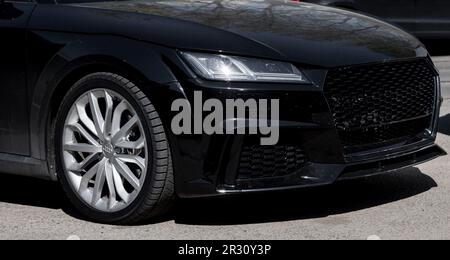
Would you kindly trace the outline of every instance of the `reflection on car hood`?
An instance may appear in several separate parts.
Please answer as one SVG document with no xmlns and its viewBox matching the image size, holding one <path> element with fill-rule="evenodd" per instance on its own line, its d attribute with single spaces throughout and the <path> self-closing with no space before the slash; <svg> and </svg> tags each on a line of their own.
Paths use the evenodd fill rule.
<svg viewBox="0 0 450 260">
<path fill-rule="evenodd" d="M 236 0 L 133 0 L 126 1 L 78 4 L 76 6 L 91 7 L 109 10 L 148 14 L 187 21 L 182 27 L 174 28 L 170 25 L 171 21 L 165 21 L 167 28 L 163 26 L 158 30 L 168 30 L 163 34 L 158 34 L 158 38 L 147 39 L 153 41 L 158 41 L 176 48 L 199 49 L 239 53 L 245 53 L 245 49 L 252 45 L 257 45 L 261 53 L 274 58 L 281 58 L 301 63 L 329 67 L 350 64 L 365 63 L 400 58 L 407 58 L 428 55 L 421 43 L 407 33 L 393 26 L 370 17 L 338 9 L 309 4 L 278 0 L 252 0 L 248 1 Z M 223 34 L 223 42 L 219 43 L 208 38 L 215 36 L 210 29 L 214 29 L 214 33 Z M 240 39 L 236 42 L 242 41 L 242 48 L 233 45 L 233 39 Z M 190 23 L 203 26 L 199 34 L 193 31 L 200 29 Z M 243 38 L 247 41 L 245 45 Z M 196 39 L 186 39 L 192 37 Z"/>
</svg>

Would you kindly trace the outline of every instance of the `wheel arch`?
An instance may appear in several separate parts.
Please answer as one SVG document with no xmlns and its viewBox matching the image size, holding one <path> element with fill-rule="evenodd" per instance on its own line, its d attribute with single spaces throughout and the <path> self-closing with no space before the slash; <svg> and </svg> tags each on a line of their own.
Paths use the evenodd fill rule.
<svg viewBox="0 0 450 260">
<path fill-rule="evenodd" d="M 57 53 L 45 67 L 36 84 L 33 92 L 30 116 L 31 150 L 31 156 L 36 159 L 47 160 L 50 177 L 56 180 L 51 159 L 51 141 L 49 139 L 52 123 L 58 109 L 59 105 L 68 89 L 77 81 L 83 77 L 95 72 L 108 72 L 118 74 L 131 80 L 148 90 L 152 88 L 167 89 L 170 83 L 177 81 L 171 67 L 164 59 L 171 60 L 166 55 L 176 55 L 176 53 L 153 46 L 142 42 L 116 37 L 104 37 L 99 40 L 96 36 L 94 41 L 80 41 L 68 44 Z M 114 42 L 113 46 L 105 44 Z M 159 102 L 155 102 L 155 108 Z"/>
</svg>

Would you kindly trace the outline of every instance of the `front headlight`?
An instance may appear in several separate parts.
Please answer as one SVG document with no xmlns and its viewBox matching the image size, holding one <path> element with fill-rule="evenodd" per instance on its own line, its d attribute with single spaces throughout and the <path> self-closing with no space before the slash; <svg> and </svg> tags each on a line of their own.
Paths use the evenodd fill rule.
<svg viewBox="0 0 450 260">
<path fill-rule="evenodd" d="M 264 82 L 275 82 L 298 83 L 307 83 L 308 81 L 305 77 L 296 67 L 289 63 L 251 58 L 211 54 L 183 52 L 182 55 L 192 68 L 201 76 L 206 79 L 212 80 L 229 81 Z"/>
</svg>

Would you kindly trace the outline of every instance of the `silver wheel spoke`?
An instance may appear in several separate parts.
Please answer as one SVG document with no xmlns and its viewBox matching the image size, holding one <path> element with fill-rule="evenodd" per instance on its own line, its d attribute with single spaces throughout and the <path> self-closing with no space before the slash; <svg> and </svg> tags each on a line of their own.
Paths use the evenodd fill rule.
<svg viewBox="0 0 450 260">
<path fill-rule="evenodd" d="M 95 135 L 98 137 L 98 132 L 97 134 L 96 128 L 93 122 L 89 117 L 87 114 L 85 104 L 79 103 L 81 104 L 76 104 L 76 108 L 79 120 Z"/>
<path fill-rule="evenodd" d="M 74 124 L 66 126 L 68 127 L 74 131 L 75 131 L 82 135 L 87 141 L 93 145 L 99 146 L 99 144 L 92 135 L 87 132 L 79 123 L 76 123 Z"/>
<path fill-rule="evenodd" d="M 117 155 L 117 160 L 128 163 L 132 163 L 136 165 L 142 170 L 146 169 L 145 168 L 145 159 L 141 157 L 133 155 Z"/>
<path fill-rule="evenodd" d="M 109 194 L 108 209 L 112 209 L 116 203 L 117 202 L 116 197 L 116 192 L 114 182 L 112 167 L 110 162 L 106 162 L 105 165 L 104 169 L 105 169 L 106 180 L 108 188 Z"/>
<path fill-rule="evenodd" d="M 114 166 L 121 176 L 125 178 L 129 184 L 133 186 L 133 188 L 138 189 L 139 189 L 140 185 L 139 181 L 136 177 L 131 171 L 129 167 L 124 163 L 119 160 L 115 159 L 113 159 L 112 162 Z"/>
<path fill-rule="evenodd" d="M 75 152 L 92 153 L 98 153 L 102 152 L 102 151 L 101 147 L 93 145 L 87 144 L 78 144 L 75 143 L 71 144 L 65 144 L 64 146 L 64 150 L 69 151 Z"/>
<path fill-rule="evenodd" d="M 97 137 L 103 140 L 104 138 L 103 134 L 104 120 L 100 110 L 97 98 L 92 91 L 89 94 L 89 102 L 94 123 L 97 134 Z"/>
<path fill-rule="evenodd" d="M 112 143 L 115 144 L 120 140 L 125 138 L 136 124 L 138 121 L 138 117 L 136 116 L 134 116 L 114 135 L 112 139 Z"/>
<path fill-rule="evenodd" d="M 128 192 L 125 190 L 124 185 L 122 179 L 120 175 L 117 171 L 115 167 L 113 167 L 113 175 L 114 183 L 117 193 L 125 203 L 128 203 L 129 201 L 130 196 Z"/>
<path fill-rule="evenodd" d="M 85 169 L 86 165 L 88 165 L 96 160 L 98 155 L 97 153 L 93 154 L 92 154 L 85 158 L 82 162 L 78 163 L 73 163 L 72 165 L 68 166 L 68 170 L 72 171 L 77 172 L 83 171 Z"/>
<path fill-rule="evenodd" d="M 66 119 L 63 135 L 63 152 L 65 171 L 72 186 L 82 200 L 88 205 L 98 210 L 106 212 L 118 212 L 131 204 L 138 196 L 147 173 L 148 153 L 147 143 L 142 124 L 133 107 L 120 95 L 112 90 L 104 89 L 94 89 L 83 94 L 73 105 Z"/>
<path fill-rule="evenodd" d="M 128 149 L 141 149 L 144 147 L 145 143 L 145 139 L 143 136 L 136 141 L 129 141 L 123 140 L 119 141 L 114 145 L 117 147 Z"/>
<path fill-rule="evenodd" d="M 78 187 L 79 192 L 85 192 L 87 189 L 88 191 L 88 186 L 90 181 L 95 175 L 96 174 L 99 167 L 103 167 L 103 164 L 105 163 L 100 162 L 95 165 L 88 171 L 82 176 L 79 188 Z"/>
<path fill-rule="evenodd" d="M 114 136 L 120 129 L 120 124 L 122 113 L 127 109 L 127 105 L 125 101 L 122 101 L 116 108 L 113 114 L 111 130 L 111 135 Z"/>
<path fill-rule="evenodd" d="M 97 170 L 96 177 L 94 185 L 92 198 L 91 205 L 95 207 L 95 206 L 99 201 L 101 198 L 102 193 L 106 179 L 105 170 L 105 158 L 97 168 Z"/>
<path fill-rule="evenodd" d="M 105 90 L 106 108 L 106 113 L 104 122 L 103 133 L 106 135 L 110 135 L 112 122 L 113 106 L 113 99 L 109 93 Z"/>
</svg>

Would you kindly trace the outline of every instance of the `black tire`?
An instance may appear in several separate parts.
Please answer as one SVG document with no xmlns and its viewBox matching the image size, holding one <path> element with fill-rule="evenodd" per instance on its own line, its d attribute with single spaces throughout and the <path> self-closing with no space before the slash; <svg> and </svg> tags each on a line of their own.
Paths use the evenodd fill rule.
<svg viewBox="0 0 450 260">
<path fill-rule="evenodd" d="M 174 201 L 174 180 L 170 149 L 162 122 L 155 108 L 145 94 L 135 84 L 121 76 L 111 73 L 102 72 L 88 75 L 83 78 L 73 85 L 68 91 L 62 102 L 54 123 L 54 131 L 55 135 L 54 142 L 56 172 L 59 180 L 68 198 L 75 208 L 79 212 L 85 217 L 96 222 L 112 224 L 133 224 L 145 221 L 165 214 L 171 207 Z M 123 210 L 116 212 L 106 213 L 95 209 L 82 200 L 69 182 L 62 160 L 62 138 L 65 120 L 73 103 L 84 93 L 100 86 L 115 91 L 124 97 L 135 109 L 142 123 L 146 136 L 148 149 L 152 159 L 148 162 L 147 173 L 144 183 L 137 198 Z"/>
</svg>

